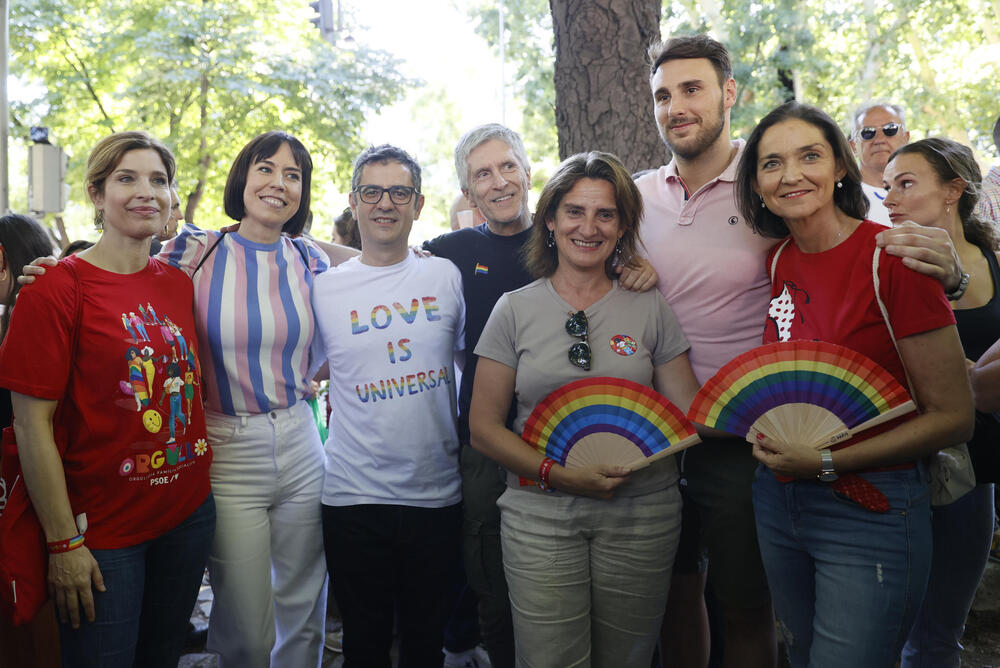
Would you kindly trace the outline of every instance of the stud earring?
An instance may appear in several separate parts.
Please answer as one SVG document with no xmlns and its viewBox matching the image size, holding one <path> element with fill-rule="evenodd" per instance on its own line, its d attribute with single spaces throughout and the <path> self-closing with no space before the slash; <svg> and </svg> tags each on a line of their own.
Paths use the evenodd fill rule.
<svg viewBox="0 0 1000 668">
<path fill-rule="evenodd" d="M 837 189 L 841 189 L 843 186 L 843 185 L 842 181 L 838 180 L 836 184 Z"/>
</svg>

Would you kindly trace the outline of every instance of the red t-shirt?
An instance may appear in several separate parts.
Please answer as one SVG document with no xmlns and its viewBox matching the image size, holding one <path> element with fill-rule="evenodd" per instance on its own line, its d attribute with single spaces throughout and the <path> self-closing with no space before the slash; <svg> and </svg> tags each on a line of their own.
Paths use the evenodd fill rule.
<svg viewBox="0 0 1000 668">
<path fill-rule="evenodd" d="M 886 228 L 870 221 L 863 221 L 847 239 L 830 250 L 818 253 L 804 253 L 791 241 L 783 246 L 772 279 L 772 295 L 763 339 L 764 343 L 793 340 L 819 340 L 837 344 L 863 354 L 887 370 L 909 391 L 904 369 L 875 298 L 872 265 L 876 234 Z M 939 282 L 905 267 L 900 258 L 881 252 L 878 269 L 881 297 L 897 340 L 954 324 L 955 318 Z M 864 431 L 833 449 L 839 449 L 869 438 L 915 416 L 910 414 Z M 780 242 L 768 255 L 768 265 L 770 269 L 774 253 L 782 246 Z"/>
<path fill-rule="evenodd" d="M 0 350 L 0 386 L 22 394 L 60 402 L 54 420 L 67 440 L 63 463 L 73 514 L 87 513 L 87 545 L 101 550 L 127 547 L 160 536 L 187 518 L 206 498 L 210 490 L 208 470 L 212 456 L 206 438 L 196 346 L 192 283 L 184 273 L 154 259 L 141 271 L 127 276 L 106 271 L 72 256 L 48 271 L 45 278 L 21 290 L 7 335 Z M 67 263 L 71 264 L 79 279 L 82 307 L 76 351 L 72 345 L 78 289 Z M 174 387 L 192 370 L 192 400 Z"/>
<path fill-rule="evenodd" d="M 906 388 L 907 383 L 902 363 L 898 356 L 874 295 L 872 263 L 876 234 L 886 228 L 870 221 L 863 221 L 848 239 L 831 249 L 820 253 L 802 253 L 792 240 L 782 249 L 772 280 L 772 297 L 763 339 L 764 343 L 792 340 L 821 340 L 841 345 L 865 355 L 886 369 Z M 880 293 L 897 339 L 955 324 L 955 318 L 939 282 L 905 267 L 899 258 L 882 252 L 879 259 Z M 780 244 L 768 255 L 768 268 L 777 249 Z"/>
</svg>

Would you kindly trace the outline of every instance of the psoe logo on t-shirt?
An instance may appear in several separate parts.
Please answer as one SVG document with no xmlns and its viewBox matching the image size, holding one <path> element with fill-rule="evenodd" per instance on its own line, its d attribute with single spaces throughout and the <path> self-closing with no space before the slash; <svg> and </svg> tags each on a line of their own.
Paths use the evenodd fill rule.
<svg viewBox="0 0 1000 668">
<path fill-rule="evenodd" d="M 630 336 L 623 334 L 617 334 L 610 339 L 610 348 L 616 353 L 623 356 L 631 356 L 637 351 L 638 347 L 637 342 Z"/>
</svg>

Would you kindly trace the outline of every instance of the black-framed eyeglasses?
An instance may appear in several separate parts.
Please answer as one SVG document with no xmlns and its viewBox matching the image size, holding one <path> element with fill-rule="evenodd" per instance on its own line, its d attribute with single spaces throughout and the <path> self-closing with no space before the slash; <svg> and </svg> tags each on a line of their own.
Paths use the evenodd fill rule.
<svg viewBox="0 0 1000 668">
<path fill-rule="evenodd" d="M 565 325 L 567 333 L 582 340 L 572 345 L 568 352 L 569 361 L 574 365 L 584 370 L 590 371 L 592 355 L 588 337 L 589 323 L 586 314 L 581 310 L 571 314 Z"/>
<path fill-rule="evenodd" d="M 391 186 L 386 188 L 374 185 L 360 185 L 353 191 L 358 194 L 362 202 L 369 204 L 376 204 L 380 202 L 384 194 L 388 191 L 391 202 L 398 205 L 404 205 L 409 203 L 415 193 L 419 195 L 420 191 L 414 187 L 406 186 Z"/>
<path fill-rule="evenodd" d="M 902 127 L 902 125 L 898 123 L 892 122 L 884 125 L 880 128 L 886 137 L 891 137 L 896 135 Z M 859 135 L 863 140 L 868 141 L 873 139 L 876 135 L 878 128 L 876 127 L 866 126 L 860 129 Z"/>
</svg>

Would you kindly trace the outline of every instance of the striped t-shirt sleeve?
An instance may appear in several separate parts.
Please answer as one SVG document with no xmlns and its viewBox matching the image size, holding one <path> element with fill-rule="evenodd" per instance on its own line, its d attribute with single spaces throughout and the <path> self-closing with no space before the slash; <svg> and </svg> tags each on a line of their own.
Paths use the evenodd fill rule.
<svg viewBox="0 0 1000 668">
<path fill-rule="evenodd" d="M 311 239 L 303 237 L 294 240 L 293 243 L 300 248 L 304 249 L 308 258 L 308 263 L 310 271 L 314 276 L 324 272 L 330 268 L 329 256 Z"/>
<path fill-rule="evenodd" d="M 195 270 L 208 250 L 218 237 L 219 233 L 204 231 L 191 224 L 185 224 L 178 235 L 164 243 L 157 258 L 166 263 L 185 272 L 188 276 L 192 276 Z"/>
</svg>

